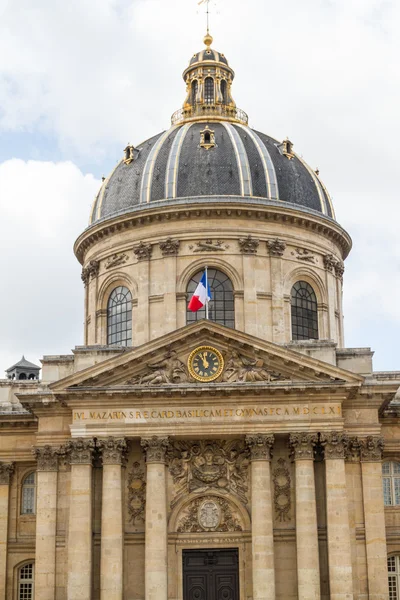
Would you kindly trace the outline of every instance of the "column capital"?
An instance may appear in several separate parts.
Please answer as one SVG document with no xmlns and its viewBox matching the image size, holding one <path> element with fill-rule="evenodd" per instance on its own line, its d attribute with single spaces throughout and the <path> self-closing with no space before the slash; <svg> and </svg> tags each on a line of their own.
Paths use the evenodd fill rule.
<svg viewBox="0 0 400 600">
<path fill-rule="evenodd" d="M 14 463 L 0 463 L 0 485 L 9 485 L 10 483 L 11 477 L 14 471 Z"/>
<path fill-rule="evenodd" d="M 272 450 L 274 443 L 274 434 L 252 434 L 246 436 L 246 443 L 250 450 L 251 456 L 251 461 L 264 460 L 270 461 L 272 458 Z"/>
<path fill-rule="evenodd" d="M 146 454 L 146 463 L 165 463 L 166 457 L 166 451 L 169 445 L 169 441 L 168 437 L 161 437 L 153 436 L 150 438 L 141 438 L 141 444 Z"/>
<path fill-rule="evenodd" d="M 360 439 L 355 436 L 349 436 L 348 444 L 346 449 L 345 456 L 346 461 L 352 463 L 356 463 L 360 462 L 361 444 Z"/>
<path fill-rule="evenodd" d="M 76 438 L 78 439 L 69 440 L 65 446 L 65 451 L 69 453 L 70 464 L 87 464 L 92 465 L 92 460 L 93 454 L 95 447 L 95 443 L 93 439 L 88 439 Z"/>
<path fill-rule="evenodd" d="M 41 447 L 36 447 L 32 448 L 32 453 L 37 461 L 37 471 L 50 472 L 58 471 L 58 461 L 59 449 L 46 444 L 45 446 Z"/>
<path fill-rule="evenodd" d="M 314 460 L 314 447 L 318 440 L 318 433 L 313 433 L 295 432 L 290 434 L 289 439 L 289 446 L 291 447 L 292 453 L 294 460 Z"/>
<path fill-rule="evenodd" d="M 101 439 L 97 440 L 97 447 L 99 448 L 102 458 L 103 465 L 109 464 L 114 465 L 125 465 L 126 461 L 126 455 L 128 448 L 128 446 L 125 438 L 115 438 L 111 436 L 105 439 Z"/>
<path fill-rule="evenodd" d="M 384 439 L 379 436 L 368 436 L 365 438 L 360 438 L 360 452 L 361 462 L 380 462 L 382 459 L 382 455 L 384 447 Z"/>
<path fill-rule="evenodd" d="M 334 459 L 344 459 L 349 442 L 349 437 L 347 433 L 342 431 L 341 432 L 335 431 L 330 432 L 325 432 L 321 433 L 320 438 L 321 443 L 324 448 L 324 456 L 325 460 Z"/>
</svg>

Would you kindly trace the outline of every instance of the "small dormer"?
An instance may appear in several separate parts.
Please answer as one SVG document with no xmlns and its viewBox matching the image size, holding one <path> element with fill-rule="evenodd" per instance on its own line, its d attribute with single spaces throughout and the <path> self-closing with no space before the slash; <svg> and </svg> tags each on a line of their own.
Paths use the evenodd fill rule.
<svg viewBox="0 0 400 600">
<path fill-rule="evenodd" d="M 27 360 L 22 356 L 21 360 L 8 369 L 6 371 L 7 375 L 7 379 L 13 380 L 26 381 L 35 381 L 39 380 L 40 367 L 34 364 Z"/>
</svg>

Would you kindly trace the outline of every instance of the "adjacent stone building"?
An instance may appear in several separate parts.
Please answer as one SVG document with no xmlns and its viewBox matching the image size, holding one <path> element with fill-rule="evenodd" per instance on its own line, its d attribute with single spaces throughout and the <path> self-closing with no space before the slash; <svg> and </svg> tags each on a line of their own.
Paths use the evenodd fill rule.
<svg viewBox="0 0 400 600">
<path fill-rule="evenodd" d="M 212 48 L 212 36 L 205 36 L 205 49 L 194 55 L 183 75 L 187 93 L 183 108 L 173 115 L 171 128 L 136 146 L 128 145 L 119 164 L 102 185 L 91 211 L 90 224 L 74 244 L 85 288 L 85 343 L 68 356 L 43 356 L 41 380 L 13 378 L 0 381 L 0 600 L 367 600 L 400 599 L 400 441 L 396 395 L 400 382 L 400 372 L 374 372 L 370 348 L 344 348 L 342 293 L 344 262 L 351 248 L 351 238 L 336 221 L 331 199 L 318 174 L 298 156 L 290 140 L 279 141 L 248 127 L 247 115 L 235 105 L 232 93 L 234 73 L 225 56 Z M 212 294 L 207 321 L 204 309 L 192 314 L 186 307 L 206 267 Z"/>
</svg>

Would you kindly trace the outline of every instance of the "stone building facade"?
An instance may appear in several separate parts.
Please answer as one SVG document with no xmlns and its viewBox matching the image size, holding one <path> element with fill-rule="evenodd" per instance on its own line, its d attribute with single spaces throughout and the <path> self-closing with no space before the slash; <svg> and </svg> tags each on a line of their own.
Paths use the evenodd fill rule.
<svg viewBox="0 0 400 600">
<path fill-rule="evenodd" d="M 248 127 L 247 115 L 236 107 L 232 94 L 233 71 L 224 55 L 212 49 L 212 37 L 205 36 L 205 50 L 194 55 L 183 75 L 188 92 L 182 109 L 173 115 L 171 128 L 136 147 L 128 145 L 119 164 L 103 184 L 91 211 L 90 224 L 74 244 L 85 288 L 85 345 L 76 347 L 72 355 L 43 357 L 41 380 L 0 380 L 0 600 L 390 600 L 400 599 L 400 441 L 396 395 L 400 382 L 400 372 L 374 372 L 370 348 L 344 348 L 342 297 L 344 262 L 351 248 L 351 239 L 336 221 L 330 197 L 319 177 L 295 152 L 291 140 L 277 141 Z M 203 310 L 192 314 L 186 306 L 206 267 L 211 291 L 208 321 Z"/>
</svg>

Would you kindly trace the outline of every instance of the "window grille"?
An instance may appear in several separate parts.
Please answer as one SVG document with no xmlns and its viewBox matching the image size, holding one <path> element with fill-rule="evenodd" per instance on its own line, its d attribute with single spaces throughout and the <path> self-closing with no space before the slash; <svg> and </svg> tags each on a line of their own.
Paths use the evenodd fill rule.
<svg viewBox="0 0 400 600">
<path fill-rule="evenodd" d="M 191 93 L 191 102 L 193 107 L 197 106 L 196 105 L 196 101 L 198 90 L 198 82 L 199 81 L 195 80 L 192 82 Z"/>
<path fill-rule="evenodd" d="M 214 82 L 213 78 L 209 77 L 208 76 L 205 80 L 205 103 L 208 104 L 213 104 L 214 102 Z"/>
<path fill-rule="evenodd" d="M 18 583 L 18 600 L 33 600 L 34 596 L 34 567 L 33 563 L 29 563 L 20 568 L 19 572 Z"/>
<path fill-rule="evenodd" d="M 211 289 L 211 293 L 212 299 L 209 304 L 209 319 L 215 322 L 231 328 L 235 327 L 234 303 L 233 286 L 231 281 L 227 275 L 217 269 L 208 268 L 208 282 Z M 187 288 L 188 297 L 188 301 L 195 290 L 204 272 L 203 270 L 195 275 L 190 281 Z M 205 318 L 205 307 L 196 312 L 187 311 L 187 324 L 189 324 Z"/>
<path fill-rule="evenodd" d="M 131 346 L 132 342 L 132 297 L 130 291 L 125 287 L 121 286 L 114 289 L 111 294 L 108 301 L 107 318 L 107 343 L 110 345 Z"/>
<path fill-rule="evenodd" d="M 21 510 L 21 514 L 35 514 L 35 508 L 36 486 L 36 475 L 33 471 L 25 477 L 22 484 Z"/>
<path fill-rule="evenodd" d="M 292 333 L 292 340 L 318 339 L 318 310 L 316 296 L 312 287 L 307 282 L 299 281 L 294 284 L 291 293 L 291 311 Z"/>
<path fill-rule="evenodd" d="M 382 476 L 383 486 L 384 506 L 396 506 L 400 505 L 400 463 L 396 462 L 384 462 L 382 465 Z"/>
<path fill-rule="evenodd" d="M 400 573 L 400 556 L 390 556 L 387 560 L 388 573 L 389 593 L 389 600 L 400 600 L 400 587 L 399 583 Z"/>
</svg>

